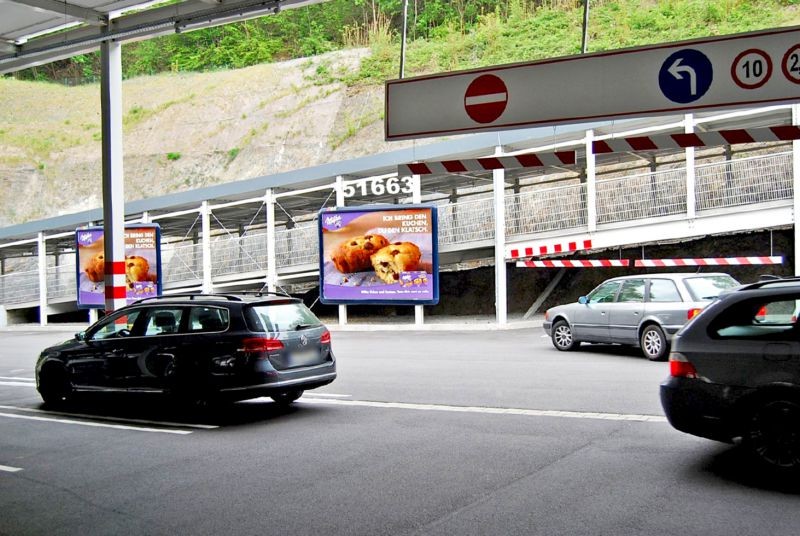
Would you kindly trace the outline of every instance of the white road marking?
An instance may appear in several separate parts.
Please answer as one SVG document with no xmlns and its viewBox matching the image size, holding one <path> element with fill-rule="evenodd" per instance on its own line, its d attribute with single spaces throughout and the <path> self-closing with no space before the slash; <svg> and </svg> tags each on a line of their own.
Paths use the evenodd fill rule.
<svg viewBox="0 0 800 536">
<path fill-rule="evenodd" d="M 28 420 L 51 422 L 66 424 L 71 424 L 83 426 L 94 427 L 108 428 L 143 432 L 185 435 L 193 433 L 192 431 L 188 430 L 161 429 L 142 427 L 101 423 L 85 421 L 79 421 L 67 419 L 59 419 L 7 413 L 0 413 L 0 417 Z"/>
<path fill-rule="evenodd" d="M 351 398 L 353 395 L 345 394 L 319 393 L 306 392 L 303 395 L 303 397 L 322 398 Z"/>
<path fill-rule="evenodd" d="M 22 381 L 35 382 L 35 378 L 15 377 L 10 377 L 0 376 L 0 380 L 13 380 Z"/>
<path fill-rule="evenodd" d="M 0 381 L 0 385 L 5 386 L 18 386 L 35 387 L 35 383 L 18 382 L 6 381 Z"/>
<path fill-rule="evenodd" d="M 20 468 L 12 467 L 10 466 L 0 465 L 0 471 L 9 472 L 18 472 L 23 470 Z"/>
<path fill-rule="evenodd" d="M 654 422 L 667 422 L 665 416 L 636 414 L 628 414 L 593 412 L 582 412 L 551 410 L 544 410 L 509 408 L 458 406 L 431 404 L 397 403 L 391 402 L 376 402 L 352 400 L 328 400 L 319 398 L 311 401 L 298 400 L 298 403 L 311 404 L 322 404 L 367 407 L 391 409 L 400 409 L 424 411 L 433 411 L 506 415 L 536 416 L 606 420 L 619 421 Z"/>
<path fill-rule="evenodd" d="M 136 419 L 107 416 L 102 415 L 82 414 L 77 413 L 48 411 L 31 408 L 27 408 L 12 406 L 6 406 L 0 405 L 0 409 L 14 410 L 19 411 L 61 416 L 92 419 L 113 422 L 117 422 L 143 424 L 150 424 L 188 428 L 205 429 L 215 429 L 220 427 L 215 425 L 196 424 Z"/>
</svg>

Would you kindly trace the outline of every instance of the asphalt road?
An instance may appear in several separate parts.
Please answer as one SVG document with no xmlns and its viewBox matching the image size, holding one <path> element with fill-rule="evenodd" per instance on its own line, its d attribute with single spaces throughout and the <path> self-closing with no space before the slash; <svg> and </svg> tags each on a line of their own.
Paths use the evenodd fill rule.
<svg viewBox="0 0 800 536">
<path fill-rule="evenodd" d="M 635 352 L 599 346 L 572 353 L 557 353 L 538 329 L 479 332 L 335 332 L 332 338 L 341 376 L 331 385 L 306 394 L 294 407 L 282 410 L 264 398 L 204 413 L 185 414 L 153 398 L 93 398 L 60 415 L 44 411 L 32 382 L 34 359 L 42 347 L 68 337 L 69 333 L 37 330 L 0 332 L 0 535 L 44 534 L 474 535 L 731 535 L 796 535 L 800 526 L 800 485 L 770 480 L 747 465 L 737 448 L 682 434 L 666 424 L 658 399 L 658 384 L 668 373 L 667 363 L 650 363 Z"/>
</svg>

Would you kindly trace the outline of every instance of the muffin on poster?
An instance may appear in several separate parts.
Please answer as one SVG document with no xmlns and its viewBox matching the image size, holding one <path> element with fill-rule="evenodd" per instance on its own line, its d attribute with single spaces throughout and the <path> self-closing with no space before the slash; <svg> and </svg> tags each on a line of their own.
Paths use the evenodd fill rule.
<svg viewBox="0 0 800 536">
<path fill-rule="evenodd" d="M 319 214 L 320 238 L 320 298 L 325 303 L 436 303 L 438 299 L 438 279 L 436 241 L 436 212 L 434 206 L 414 205 L 326 210 Z"/>
</svg>

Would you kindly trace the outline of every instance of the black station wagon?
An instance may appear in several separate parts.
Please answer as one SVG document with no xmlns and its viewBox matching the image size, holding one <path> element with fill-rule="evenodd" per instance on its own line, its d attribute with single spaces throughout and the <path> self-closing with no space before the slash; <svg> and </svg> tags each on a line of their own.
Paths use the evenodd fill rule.
<svg viewBox="0 0 800 536">
<path fill-rule="evenodd" d="M 199 294 L 167 296 L 142 300 L 107 315 L 71 340 L 44 350 L 39 357 L 36 368 L 37 389 L 47 405 L 64 403 L 80 391 L 165 393 L 190 402 L 221 400 L 231 401 L 267 396 L 280 403 L 288 404 L 299 398 L 304 391 L 327 385 L 336 378 L 336 365 L 329 332 L 316 316 L 298 299 L 272 293 L 247 294 Z"/>
</svg>

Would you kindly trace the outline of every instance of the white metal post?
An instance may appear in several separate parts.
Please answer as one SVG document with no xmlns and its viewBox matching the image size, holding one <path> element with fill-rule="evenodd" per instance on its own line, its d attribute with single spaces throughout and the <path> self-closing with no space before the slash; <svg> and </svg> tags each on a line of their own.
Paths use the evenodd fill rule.
<svg viewBox="0 0 800 536">
<path fill-rule="evenodd" d="M 497 324 L 501 326 L 507 324 L 507 299 L 506 280 L 507 274 L 505 260 L 505 177 L 505 169 L 493 169 L 493 189 L 495 232 L 495 297 L 496 319 Z M 502 156 L 502 147 L 498 146 L 495 151 L 495 156 Z"/>
<path fill-rule="evenodd" d="M 695 192 L 696 186 L 695 159 L 695 147 L 689 147 L 685 149 L 686 167 L 686 172 L 687 218 L 692 221 L 696 216 L 696 196 Z M 694 132 L 694 121 L 693 114 L 685 114 L 685 133 L 689 134 Z"/>
<path fill-rule="evenodd" d="M 421 203 L 421 179 L 420 175 L 412 175 L 412 203 Z M 420 326 L 424 325 L 424 306 L 420 305 L 414 306 L 415 316 L 415 325 Z"/>
<path fill-rule="evenodd" d="M 585 138 L 586 166 L 586 185 L 587 207 L 587 228 L 589 233 L 596 232 L 597 218 L 596 187 L 596 160 L 593 148 L 594 135 L 593 130 L 587 130 Z"/>
<path fill-rule="evenodd" d="M 800 140 L 794 140 L 792 143 L 793 153 L 792 157 L 793 183 L 793 209 L 794 231 L 794 275 L 800 275 L 800 224 L 798 220 L 800 213 Z M 792 107 L 792 124 L 796 126 L 800 124 L 800 104 L 794 104 Z"/>
<path fill-rule="evenodd" d="M 122 128 L 122 84 L 121 43 L 108 40 L 101 43 L 101 55 L 102 169 L 105 271 L 105 307 L 107 311 L 113 311 L 127 304 L 127 287 L 125 278 L 124 211 L 124 190 Z"/>
<path fill-rule="evenodd" d="M 277 287 L 276 239 L 276 235 L 275 228 L 276 224 L 275 211 L 275 200 L 273 190 L 270 188 L 266 190 L 265 203 L 267 222 L 267 275 L 266 280 L 269 292 L 275 292 Z"/>
<path fill-rule="evenodd" d="M 340 175 L 336 177 L 335 189 L 336 197 L 336 206 L 341 207 L 345 206 L 344 183 L 344 178 Z M 339 325 L 346 325 L 348 321 L 347 314 L 347 305 L 339 305 L 338 308 Z M 321 279 L 325 274 L 320 274 Z M 323 254 L 321 250 L 319 254 Z M 321 287 L 319 292 L 322 292 Z"/>
<path fill-rule="evenodd" d="M 212 272 L 211 245 L 210 218 L 211 213 L 208 201 L 204 200 L 201 205 L 201 217 L 202 233 L 201 240 L 202 262 L 202 291 L 205 293 L 213 293 Z"/>
<path fill-rule="evenodd" d="M 39 290 L 39 322 L 41 326 L 47 326 L 47 260 L 45 236 L 43 232 L 38 232 L 37 246 L 38 266 Z"/>
</svg>

